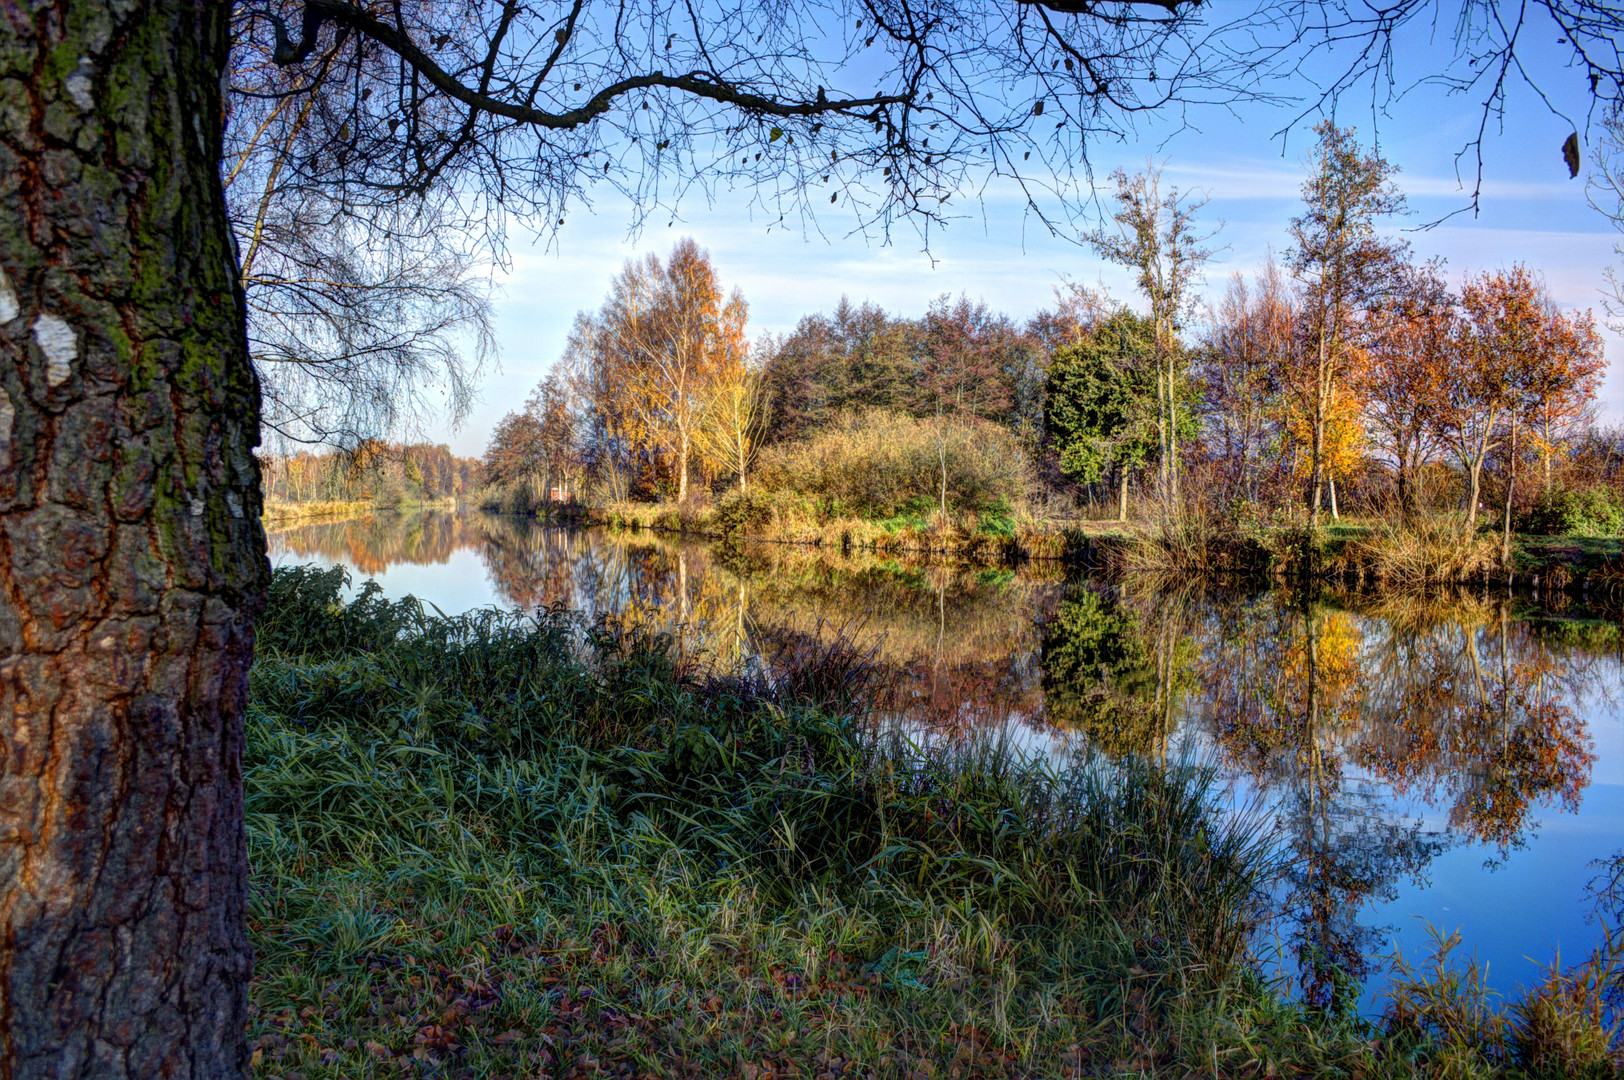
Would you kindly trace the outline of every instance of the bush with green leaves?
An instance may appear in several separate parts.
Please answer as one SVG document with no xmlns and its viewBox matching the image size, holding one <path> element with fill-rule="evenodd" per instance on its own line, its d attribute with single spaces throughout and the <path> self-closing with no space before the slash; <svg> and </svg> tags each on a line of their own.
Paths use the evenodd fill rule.
<svg viewBox="0 0 1624 1080">
<path fill-rule="evenodd" d="M 1624 534 L 1624 499 L 1608 487 L 1591 487 L 1582 489 L 1560 488 L 1540 495 L 1534 505 L 1518 524 L 1518 531 L 1539 535 L 1561 535 L 1581 537 L 1610 537 Z"/>
</svg>

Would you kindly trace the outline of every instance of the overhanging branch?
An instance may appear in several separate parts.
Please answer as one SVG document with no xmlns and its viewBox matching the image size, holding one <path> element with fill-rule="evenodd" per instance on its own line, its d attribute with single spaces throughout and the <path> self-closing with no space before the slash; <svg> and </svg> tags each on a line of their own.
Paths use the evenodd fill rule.
<svg viewBox="0 0 1624 1080">
<path fill-rule="evenodd" d="M 660 71 L 621 79 L 599 90 L 581 106 L 559 113 L 503 100 L 464 85 L 419 48 L 407 33 L 350 4 L 328 0 L 306 0 L 299 41 L 293 42 L 281 17 L 263 8 L 254 12 L 272 22 L 278 42 L 272 60 L 284 66 L 298 63 L 312 55 L 322 26 L 329 21 L 345 31 L 360 34 L 388 48 L 443 93 L 471 109 L 546 129 L 567 130 L 586 124 L 609 111 L 618 98 L 641 89 L 669 89 L 735 107 L 749 114 L 782 117 L 808 117 L 826 114 L 848 114 L 912 101 L 912 94 L 881 95 L 863 98 L 830 99 L 821 94 L 813 100 L 787 102 L 747 91 L 702 71 L 670 76 Z"/>
</svg>

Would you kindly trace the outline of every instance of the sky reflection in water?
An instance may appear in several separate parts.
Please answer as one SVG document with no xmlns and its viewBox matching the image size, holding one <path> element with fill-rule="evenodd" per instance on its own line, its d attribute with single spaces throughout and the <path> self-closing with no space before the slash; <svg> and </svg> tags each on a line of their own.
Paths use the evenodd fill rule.
<svg viewBox="0 0 1624 1080">
<path fill-rule="evenodd" d="M 1339 967 L 1365 983 L 1361 1007 L 1377 1009 L 1383 957 L 1398 947 L 1418 961 L 1429 943 L 1424 924 L 1462 932 L 1465 948 L 1489 963 L 1490 983 L 1509 993 L 1557 955 L 1578 962 L 1598 940 L 1586 896 L 1596 860 L 1613 856 L 1624 837 L 1624 735 L 1619 612 L 1465 593 L 1431 601 L 1331 591 L 1311 600 L 1281 591 L 1246 593 L 1174 583 L 1068 580 L 1058 566 L 1032 565 L 1018 571 L 918 565 L 769 544 L 728 551 L 702 544 L 543 528 L 515 519 L 430 513 L 370 517 L 287 529 L 271 536 L 272 563 L 341 563 L 394 596 L 414 595 L 450 614 L 485 605 L 531 608 L 555 603 L 652 627 L 684 626 L 683 643 L 727 665 L 753 653 L 767 634 L 856 632 L 874 641 L 890 685 L 888 709 L 909 730 L 935 738 L 1000 733 L 1020 747 L 1059 754 L 1089 742 L 1110 754 L 1198 754 L 1217 758 L 1235 804 L 1261 803 L 1274 817 L 1291 864 L 1279 887 L 1278 970 L 1294 974 L 1308 998 L 1328 1000 Z"/>
</svg>

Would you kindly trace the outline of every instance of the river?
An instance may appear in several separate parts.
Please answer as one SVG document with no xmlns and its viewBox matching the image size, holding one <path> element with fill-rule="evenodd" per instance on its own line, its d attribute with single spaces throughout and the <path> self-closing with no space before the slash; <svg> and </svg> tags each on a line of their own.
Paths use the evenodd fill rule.
<svg viewBox="0 0 1624 1080">
<path fill-rule="evenodd" d="M 1462 592 L 1436 597 L 1328 590 L 1313 597 L 1179 582 L 1071 577 L 1056 563 L 981 569 L 845 555 L 788 545 L 719 546 L 660 537 L 541 527 L 527 520 L 471 514 L 383 514 L 272 532 L 273 564 L 341 564 L 394 597 L 412 595 L 450 614 L 490 605 L 528 609 L 555 604 L 679 634 L 681 647 L 733 665 L 786 634 L 860 637 L 887 676 L 886 716 L 920 738 L 1000 738 L 1025 752 L 1064 754 L 1090 744 L 1109 754 L 1196 755 L 1219 765 L 1228 807 L 1267 815 L 1287 858 L 1274 898 L 1279 915 L 1261 948 L 1275 970 L 1313 1000 L 1326 1000 L 1338 969 L 1362 983 L 1361 1009 L 1376 1011 L 1392 954 L 1425 959 L 1432 929 L 1461 933 L 1462 952 L 1487 963 L 1489 984 L 1510 995 L 1558 957 L 1578 962 L 1600 941 L 1590 886 L 1624 842 L 1624 640 L 1618 607 L 1600 611 L 1570 598 Z"/>
</svg>

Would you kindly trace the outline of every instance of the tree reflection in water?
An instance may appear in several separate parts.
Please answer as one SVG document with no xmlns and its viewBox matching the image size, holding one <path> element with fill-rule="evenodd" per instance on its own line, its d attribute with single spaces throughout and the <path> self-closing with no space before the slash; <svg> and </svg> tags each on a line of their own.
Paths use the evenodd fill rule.
<svg viewBox="0 0 1624 1080">
<path fill-rule="evenodd" d="M 728 665 L 758 662 L 789 642 L 856 634 L 874 647 L 884 718 L 917 735 L 953 739 L 975 732 L 1023 732 L 1053 748 L 1086 743 L 1110 756 L 1143 755 L 1165 761 L 1173 747 L 1214 755 L 1237 785 L 1260 794 L 1274 810 L 1287 863 L 1276 896 L 1305 1001 L 1324 1008 L 1350 1005 L 1382 945 L 1383 929 L 1360 922 L 1366 905 L 1388 899 L 1452 845 L 1482 842 L 1500 859 L 1527 842 L 1539 806 L 1576 810 L 1594 764 L 1589 729 L 1574 703 L 1600 691 L 1604 658 L 1616 671 L 1617 627 L 1518 619 L 1512 601 L 1462 595 L 1424 601 L 1349 595 L 1237 594 L 1180 583 L 1065 581 L 1059 568 L 985 569 L 900 562 L 785 545 L 737 547 L 549 528 L 512 518 L 426 514 L 377 517 L 290 530 L 273 537 L 274 554 L 348 561 L 365 574 L 398 562 L 444 562 L 456 549 L 476 550 L 502 603 L 529 609 L 560 604 L 634 628 L 669 633 L 688 657 Z"/>
<path fill-rule="evenodd" d="M 1360 922 L 1367 904 L 1393 899 L 1401 882 L 1423 878 L 1427 865 L 1449 846 L 1472 841 L 1488 844 L 1498 859 L 1527 842 L 1538 805 L 1577 809 L 1594 761 L 1587 724 L 1572 703 L 1597 680 L 1594 656 L 1546 641 L 1531 623 L 1514 620 L 1511 601 L 1457 597 L 1446 603 L 1386 602 L 1346 595 L 1310 598 L 1278 592 L 1246 596 L 1167 587 L 1074 585 L 1043 630 L 1043 668 L 1048 720 L 1108 754 L 1164 755 L 1176 727 L 1197 751 L 1215 752 L 1226 770 L 1261 793 L 1273 810 L 1287 859 L 1277 895 L 1282 931 L 1297 964 L 1304 1000 L 1319 1007 L 1351 1006 L 1383 943 L 1385 929 Z M 1421 807 L 1422 817 L 1407 819 L 1404 804 Z"/>
</svg>

